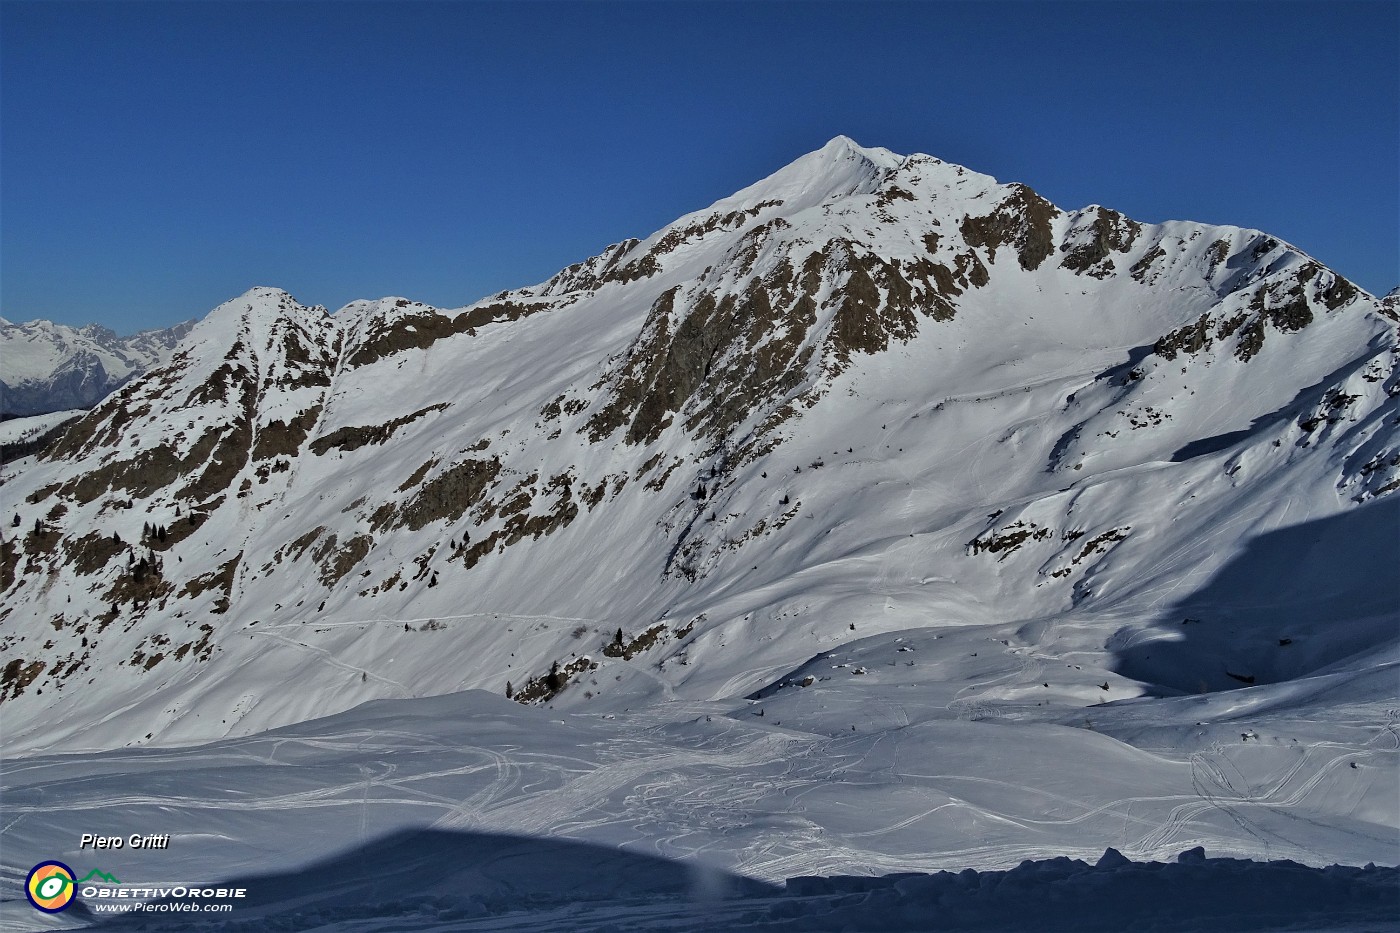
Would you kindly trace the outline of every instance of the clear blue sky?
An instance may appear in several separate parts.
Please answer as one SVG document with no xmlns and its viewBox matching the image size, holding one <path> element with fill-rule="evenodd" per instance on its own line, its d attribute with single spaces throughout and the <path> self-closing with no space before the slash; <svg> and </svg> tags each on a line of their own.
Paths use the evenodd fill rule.
<svg viewBox="0 0 1400 933">
<path fill-rule="evenodd" d="M 1100 202 L 1142 220 L 1189 219 L 1257 227 L 1287 239 L 1374 293 L 1400 283 L 1400 54 L 1400 3 L 1365 3 L 571 3 L 31 3 L 3 0 L 0 24 L 0 314 L 12 320 L 99 321 L 123 332 L 193 317 L 253 285 L 275 285 L 334 309 L 354 298 L 402 295 L 448 308 L 540 279 L 627 236 L 642 236 L 757 179 L 839 133 L 902 153 L 921 151 L 1032 187 L 1067 209 Z"/>
</svg>

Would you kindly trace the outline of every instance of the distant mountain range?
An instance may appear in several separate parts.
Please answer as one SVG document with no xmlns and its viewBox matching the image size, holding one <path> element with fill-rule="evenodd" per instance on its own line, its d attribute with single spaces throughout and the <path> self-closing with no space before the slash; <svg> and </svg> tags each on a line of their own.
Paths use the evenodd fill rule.
<svg viewBox="0 0 1400 933">
<path fill-rule="evenodd" d="M 148 330 L 123 338 L 107 328 L 94 324 L 76 328 L 43 320 L 15 324 L 0 318 L 0 417 L 19 417 L 72 409 L 90 409 L 119 386 L 148 369 L 164 364 L 196 322 L 188 321 L 169 328 Z"/>
<path fill-rule="evenodd" d="M 1228 690 L 1304 677 L 1347 660 L 1360 668 L 1395 636 L 1391 526 L 1400 478 L 1396 300 L 1379 300 L 1289 244 L 1260 231 L 1187 222 L 1141 223 L 1100 205 L 1065 211 L 1034 192 L 925 155 L 904 156 L 839 138 L 769 177 L 639 240 L 625 240 L 539 284 L 448 311 L 398 297 L 353 303 L 333 315 L 274 288 L 256 288 L 212 311 L 161 361 L 181 329 L 140 336 L 119 368 L 106 332 L 6 324 L 6 345 L 47 348 L 5 365 L 49 386 L 59 345 L 82 386 L 148 366 L 37 455 L 4 467 L 4 730 L 12 749 L 206 741 L 292 723 L 374 699 L 434 695 L 475 687 L 567 708 L 618 709 L 661 698 L 767 697 L 839 676 L 825 654 L 857 638 L 930 627 L 998 626 L 995 644 L 948 661 L 947 678 L 1013 644 L 1026 664 L 959 694 L 956 704 L 1082 705 L 1149 694 Z M 1210 583 L 1234 572 L 1226 598 Z"/>
</svg>

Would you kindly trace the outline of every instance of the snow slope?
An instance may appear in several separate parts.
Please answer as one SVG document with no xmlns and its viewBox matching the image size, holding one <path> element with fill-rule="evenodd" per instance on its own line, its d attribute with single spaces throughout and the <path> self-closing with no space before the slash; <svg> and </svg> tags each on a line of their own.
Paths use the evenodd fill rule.
<svg viewBox="0 0 1400 933">
<path fill-rule="evenodd" d="M 827 737 L 770 704 L 761 718 L 746 704 L 684 703 L 614 715 L 556 714 L 477 691 L 443 697 L 375 702 L 337 716 L 204 746 L 29 758 L 7 763 L 3 929 L 44 928 L 17 892 L 28 864 L 56 857 L 83 874 L 96 867 L 131 886 L 243 886 L 250 894 L 230 918 L 230 929 L 407 930 L 845 930 L 966 929 L 1087 930 L 1384 929 L 1400 906 L 1397 872 L 1304 868 L 1324 851 L 1393 856 L 1394 838 L 1369 838 L 1366 817 L 1385 810 L 1396 763 L 1394 731 L 1356 751 L 1317 723 L 1259 714 L 1247 720 L 1261 738 L 1241 745 L 1223 703 L 1208 700 L 1155 711 L 1157 728 L 1177 735 L 1136 749 L 1119 739 L 1138 725 L 1111 706 L 1092 710 L 1096 727 L 966 720 L 897 728 L 871 726 L 891 705 L 873 693 L 826 712 Z M 76 847 L 81 831 L 127 832 L 145 826 L 173 834 L 169 851 L 84 852 Z M 113 918 L 74 909 L 51 925 L 70 928 Z M 1328 701 L 1302 700 L 1292 714 L 1332 719 Z M 1204 841 L 1212 861 L 1187 853 L 1177 865 L 1142 864 L 1151 855 L 1166 861 Z M 126 920 L 183 929 L 190 917 L 147 915 Z M 1318 819 L 1339 796 L 1354 810 L 1351 820 Z M 850 716 L 860 720 L 857 732 L 839 731 Z M 1104 849 L 1115 842 L 1138 863 Z M 1230 861 L 1241 852 L 1273 861 Z"/>
<path fill-rule="evenodd" d="M 13 445 L 33 441 L 64 423 L 79 417 L 84 413 L 84 409 L 71 409 L 43 414 L 10 419 L 0 422 L 0 444 Z"/>
<path fill-rule="evenodd" d="M 306 747 L 303 790 L 239 804 L 277 782 L 254 770 L 223 771 L 190 813 L 246 812 L 208 871 L 297 870 L 309 854 L 267 864 L 273 827 L 324 825 L 325 807 L 360 806 L 361 829 L 321 854 L 408 829 L 563 837 L 702 863 L 750 878 L 1009 867 L 1026 858 L 1170 857 L 1185 848 L 1313 865 L 1399 861 L 1396 710 L 1400 456 L 1396 311 L 1288 245 L 1257 231 L 1180 222 L 1142 224 L 1099 206 L 1064 212 L 1032 192 L 926 156 L 900 156 L 839 138 L 739 193 L 528 287 L 447 312 L 398 298 L 356 302 L 333 315 L 263 287 L 218 307 L 189 333 L 172 361 L 123 387 L 22 470 L 5 469 L 0 506 L 23 521 L 0 566 L 0 695 L 7 795 L 117 763 L 117 786 L 144 784 L 122 826 L 186 807 L 152 774 L 203 768 L 211 749 Z M 3 832 L 35 850 L 88 805 L 54 792 Z M 304 731 L 337 712 L 349 717 L 343 739 Z"/>
</svg>

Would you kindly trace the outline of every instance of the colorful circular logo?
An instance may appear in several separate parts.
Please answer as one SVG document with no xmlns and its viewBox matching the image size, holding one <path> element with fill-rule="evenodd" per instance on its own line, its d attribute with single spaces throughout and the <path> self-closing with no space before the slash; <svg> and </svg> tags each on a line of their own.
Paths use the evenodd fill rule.
<svg viewBox="0 0 1400 933">
<path fill-rule="evenodd" d="M 26 878 L 26 895 L 29 901 L 36 909 L 48 913 L 57 913 L 69 907 L 75 895 L 75 873 L 66 864 L 56 861 L 44 861 L 33 867 Z"/>
</svg>

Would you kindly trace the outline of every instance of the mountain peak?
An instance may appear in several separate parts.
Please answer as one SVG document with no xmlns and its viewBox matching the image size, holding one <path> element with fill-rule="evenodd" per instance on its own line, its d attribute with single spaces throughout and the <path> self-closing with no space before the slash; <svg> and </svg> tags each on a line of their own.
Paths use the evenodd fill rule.
<svg viewBox="0 0 1400 933">
<path fill-rule="evenodd" d="M 910 159 L 941 161 L 925 154 L 911 154 L 907 156 L 884 147 L 872 146 L 863 146 L 847 135 L 837 135 L 831 139 L 821 148 L 798 159 L 819 158 L 842 160 L 862 160 L 881 169 L 896 169 Z"/>
<path fill-rule="evenodd" d="M 886 153 L 890 151 L 882 148 L 868 148 L 862 146 L 850 137 L 845 135 L 836 135 L 816 152 L 820 153 L 841 156 L 853 155 L 860 157 L 869 158 L 880 153 Z"/>
<path fill-rule="evenodd" d="M 924 155 L 902 156 L 838 136 L 729 199 L 563 271 L 548 283 L 445 311 L 397 297 L 348 304 L 335 318 L 274 288 L 255 287 L 217 309 L 183 342 L 178 363 L 151 373 L 78 424 L 50 451 L 3 478 L 21 530 L 41 524 L 1 561 L 0 593 L 27 640 L 10 648 L 31 673 L 5 681 L 23 743 L 55 743 L 98 720 L 92 695 L 58 689 L 93 676 L 125 710 L 167 688 L 173 720 L 103 722 L 103 741 L 194 741 L 293 721 L 303 708 L 269 679 L 250 717 L 242 681 L 252 669 L 297 678 L 325 710 L 380 696 L 514 685 L 535 700 L 603 656 L 618 664 L 560 702 L 614 703 L 628 691 L 708 698 L 762 687 L 759 667 L 781 677 L 847 636 L 852 611 L 869 627 L 1073 616 L 1076 625 L 1103 606 L 1094 639 L 1113 637 L 1127 611 L 1156 620 L 1155 592 L 1221 570 L 1230 537 L 1202 564 L 1193 537 L 1229 508 L 1234 528 L 1270 527 L 1298 496 L 1338 513 L 1400 488 L 1400 453 L 1388 413 L 1396 372 L 1390 311 L 1273 238 L 1236 228 L 1139 223 L 1102 207 L 1065 213 L 1032 192 Z M 1266 633 L 1226 657 L 1230 671 L 1261 680 L 1323 656 L 1277 649 L 1279 636 Z M 1242 683 L 1204 653 L 1184 675 L 1140 671 L 1174 691 Z M 717 652 L 734 633 L 752 631 L 757 660 Z M 875 558 L 901 586 L 866 586 L 864 566 Z M 180 528 L 176 540 L 143 542 L 142 523 Z M 288 652 L 279 629 L 328 655 Z M 773 594 L 805 580 L 825 580 L 797 598 Z"/>
<path fill-rule="evenodd" d="M 785 204 L 785 213 L 816 205 L 832 198 L 873 189 L 880 173 L 896 168 L 904 158 L 888 149 L 863 147 L 844 135 L 833 138 L 821 148 L 805 154 L 763 179 L 717 202 L 703 213 L 750 208 L 759 203 L 779 201 Z"/>
<path fill-rule="evenodd" d="M 231 347 L 241 344 L 256 352 L 267 350 L 279 342 L 278 334 L 292 320 L 315 326 L 316 321 L 330 318 L 327 309 L 317 306 L 304 306 L 282 288 L 256 286 L 216 307 L 190 329 L 186 344 L 196 356 L 209 351 L 221 356 Z"/>
<path fill-rule="evenodd" d="M 282 288 L 273 286 L 252 286 L 228 304 L 242 303 L 268 307 L 273 306 L 287 306 L 299 304 L 291 294 Z"/>
<path fill-rule="evenodd" d="M 217 319 L 260 320 L 277 317 L 286 312 L 296 312 L 302 310 L 319 310 L 312 306 L 303 306 L 297 299 L 284 289 L 268 286 L 253 286 L 240 295 L 221 304 L 211 311 L 204 320 Z M 326 313 L 324 309 L 319 309 L 322 314 Z"/>
</svg>

